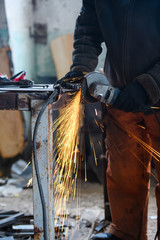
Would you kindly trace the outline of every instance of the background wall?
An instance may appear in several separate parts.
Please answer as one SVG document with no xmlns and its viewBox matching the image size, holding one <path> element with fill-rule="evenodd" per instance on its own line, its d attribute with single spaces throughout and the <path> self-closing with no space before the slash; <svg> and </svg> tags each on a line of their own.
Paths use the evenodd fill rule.
<svg viewBox="0 0 160 240">
<path fill-rule="evenodd" d="M 9 39 L 8 33 L 8 29 L 6 15 L 5 10 L 4 1 L 0 1 L 0 10 L 1 8 L 0 17 L 0 47 L 4 47 L 8 46 L 8 37 Z"/>
<path fill-rule="evenodd" d="M 5 0 L 5 4 L 8 24 L 9 32 L 9 41 L 12 51 L 14 67 L 14 72 L 16 73 L 24 69 L 27 71 L 27 77 L 35 80 L 40 82 L 47 81 L 49 82 L 55 80 L 56 73 L 53 61 L 51 55 L 49 44 L 51 40 L 63 34 L 72 33 L 74 29 L 75 23 L 76 18 L 80 10 L 81 6 L 81 1 L 79 0 L 35 0 L 16 0 L 16 5 L 14 0 Z M 40 38 L 44 31 L 43 26 L 46 27 L 45 37 Z M 41 26 L 38 28 L 34 26 Z M 45 41 L 46 36 L 46 43 Z"/>
<path fill-rule="evenodd" d="M 12 52 L 12 58 L 14 66 L 14 73 L 18 73 L 19 71 L 26 70 L 28 78 L 35 80 L 37 82 L 46 82 L 51 83 L 56 80 L 56 72 L 54 64 L 51 55 L 50 47 L 49 45 L 51 40 L 56 38 L 64 34 L 73 33 L 76 19 L 79 13 L 81 7 L 82 1 L 78 0 L 24 0 L 15 0 L 17 1 L 9 0 L 4 0 L 7 18 L 7 22 L 4 24 L 3 29 L 1 28 L 0 33 L 6 34 L 6 39 L 8 36 L 5 27 L 8 21 L 9 38 L 9 42 Z M 101 56 L 98 68 L 103 66 L 104 55 Z M 3 1 L 1 1 L 0 4 L 2 5 Z M 3 15 L 2 7 L 1 12 Z"/>
<path fill-rule="evenodd" d="M 26 70 L 28 78 L 35 79 L 36 75 L 35 68 L 35 61 L 34 46 L 34 42 L 32 38 L 30 38 L 29 32 L 29 28 L 32 24 L 33 22 L 32 5 L 32 1 L 30 0 L 18 0 L 14 1 L 10 0 L 5 0 L 5 6 L 8 25 L 9 35 L 9 44 L 11 48 L 12 52 L 12 57 L 14 68 L 14 73 L 17 73 L 23 70 Z"/>
</svg>

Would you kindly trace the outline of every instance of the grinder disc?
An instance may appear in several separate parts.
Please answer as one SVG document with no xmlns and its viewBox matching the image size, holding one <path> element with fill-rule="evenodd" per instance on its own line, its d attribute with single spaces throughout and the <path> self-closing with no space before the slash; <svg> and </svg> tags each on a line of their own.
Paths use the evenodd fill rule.
<svg viewBox="0 0 160 240">
<path fill-rule="evenodd" d="M 90 103 L 94 103 L 99 101 L 96 98 L 92 97 L 89 91 L 90 90 L 91 90 L 93 84 L 105 85 L 109 85 L 109 83 L 105 75 L 97 71 L 96 71 L 88 73 L 84 77 L 84 79 L 81 86 L 82 95 L 82 99 L 87 102 Z"/>
<path fill-rule="evenodd" d="M 98 100 L 91 96 L 89 92 L 88 86 L 85 77 L 81 85 L 81 88 L 82 100 L 87 103 L 94 103 L 98 102 Z"/>
</svg>

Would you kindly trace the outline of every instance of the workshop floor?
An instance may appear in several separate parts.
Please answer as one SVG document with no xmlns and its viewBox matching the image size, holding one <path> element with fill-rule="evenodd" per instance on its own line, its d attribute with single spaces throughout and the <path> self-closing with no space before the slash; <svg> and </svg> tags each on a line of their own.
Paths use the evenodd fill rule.
<svg viewBox="0 0 160 240">
<path fill-rule="evenodd" d="M 103 218 L 103 186 L 96 183 L 92 183 L 88 182 L 86 183 L 82 182 L 81 186 L 80 209 L 79 213 L 82 214 L 87 207 L 87 209 L 91 209 L 93 210 L 98 208 L 100 210 L 101 214 L 101 218 Z M 26 189 L 21 192 L 18 196 L 14 197 L 0 197 L 0 210 L 7 210 L 22 211 L 28 214 L 33 214 L 32 193 L 32 189 Z M 155 203 L 154 190 L 156 183 L 154 179 L 151 182 L 150 200 L 149 205 L 148 227 L 148 232 L 149 240 L 153 240 L 156 232 L 156 207 Z M 76 210 L 77 203 L 76 199 L 71 203 L 73 204 L 69 204 L 69 212 L 72 216 L 77 214 L 77 208 Z"/>
</svg>

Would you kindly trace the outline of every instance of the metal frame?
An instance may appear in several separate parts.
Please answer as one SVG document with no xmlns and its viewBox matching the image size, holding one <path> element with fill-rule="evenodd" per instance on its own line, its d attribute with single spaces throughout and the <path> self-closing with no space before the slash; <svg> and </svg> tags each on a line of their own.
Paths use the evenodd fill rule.
<svg viewBox="0 0 160 240">
<path fill-rule="evenodd" d="M 46 203 L 47 219 L 47 240 L 54 239 L 54 210 L 53 187 L 53 144 L 52 121 L 52 106 L 48 105 L 42 117 L 41 121 L 39 125 L 37 137 L 37 156 L 40 175 L 41 182 L 43 189 L 44 194 Z M 34 217 L 34 225 L 35 229 L 34 240 L 44 240 L 43 229 L 43 223 L 42 206 L 38 187 L 35 168 L 33 163 L 33 195 Z M 33 133 L 36 120 L 40 110 L 43 104 L 43 101 L 33 100 L 31 102 L 31 117 L 32 133 Z"/>
<path fill-rule="evenodd" d="M 53 144 L 52 121 L 52 106 L 48 105 L 41 119 L 38 130 L 37 139 L 37 156 L 41 182 L 45 197 L 46 204 L 47 218 L 47 240 L 53 239 L 55 238 L 54 227 L 54 213 L 53 180 Z M 34 126 L 39 112 L 45 100 L 48 99 L 49 93 L 45 92 L 38 93 L 38 94 L 34 93 L 30 94 L 30 93 L 13 92 L 11 93 L 1 93 L 0 100 L 0 110 L 12 110 L 31 111 L 31 127 L 33 133 Z M 44 240 L 43 227 L 43 223 L 42 206 L 38 188 L 34 165 L 33 163 L 33 200 L 34 222 L 34 240 Z"/>
</svg>

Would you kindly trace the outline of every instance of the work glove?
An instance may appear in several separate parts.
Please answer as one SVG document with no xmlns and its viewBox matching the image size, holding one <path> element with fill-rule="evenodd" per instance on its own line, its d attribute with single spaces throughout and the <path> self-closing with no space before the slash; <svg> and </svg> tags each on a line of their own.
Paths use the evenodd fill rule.
<svg viewBox="0 0 160 240">
<path fill-rule="evenodd" d="M 122 110 L 126 112 L 138 112 L 143 111 L 141 112 L 148 110 L 149 106 L 147 106 L 147 103 L 148 99 L 147 94 L 142 86 L 137 82 L 127 84 L 123 89 L 122 88 L 116 100 L 113 105 L 113 107 L 118 108 L 116 109 Z"/>
<path fill-rule="evenodd" d="M 77 71 L 71 71 L 69 72 L 62 78 L 57 81 L 57 84 L 61 84 L 60 85 L 65 88 L 70 88 L 72 84 L 79 84 L 77 83 L 81 84 L 84 76 L 86 74 L 85 72 Z"/>
</svg>

